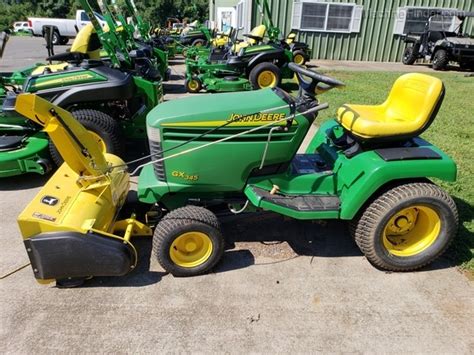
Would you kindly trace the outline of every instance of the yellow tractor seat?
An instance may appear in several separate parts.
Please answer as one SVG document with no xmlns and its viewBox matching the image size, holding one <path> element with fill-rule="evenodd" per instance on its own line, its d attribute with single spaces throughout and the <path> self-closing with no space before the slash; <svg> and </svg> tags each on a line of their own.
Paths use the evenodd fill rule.
<svg viewBox="0 0 474 355">
<path fill-rule="evenodd" d="M 428 128 L 436 116 L 444 97 L 445 89 L 441 80 L 431 76 L 423 74 L 412 73 L 403 75 L 396 80 L 387 99 L 383 104 L 371 106 L 367 105 L 357 105 L 347 104 L 339 108 L 337 112 L 337 121 L 355 137 L 364 140 L 390 140 L 404 138 L 410 138 L 418 135 Z"/>
<path fill-rule="evenodd" d="M 255 45 L 262 41 L 265 36 L 266 31 L 267 29 L 265 25 L 259 25 L 252 29 L 252 30 L 249 35 L 244 35 L 246 37 L 250 35 L 250 36 L 255 37 L 255 38 L 247 38 L 245 41 L 235 44 L 232 49 L 234 53 L 239 53 L 239 52 L 242 48 L 246 48 L 250 46 Z M 261 40 L 254 39 L 259 37 L 260 39 Z"/>
<path fill-rule="evenodd" d="M 297 36 L 297 32 L 293 31 L 291 32 L 290 32 L 285 40 L 285 42 L 289 45 L 295 42 Z"/>
</svg>

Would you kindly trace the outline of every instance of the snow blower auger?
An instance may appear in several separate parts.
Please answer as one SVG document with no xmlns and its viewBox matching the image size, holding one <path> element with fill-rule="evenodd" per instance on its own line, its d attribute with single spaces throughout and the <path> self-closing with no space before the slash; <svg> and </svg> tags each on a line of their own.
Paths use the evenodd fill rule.
<svg viewBox="0 0 474 355">
<path fill-rule="evenodd" d="M 370 262 L 379 268 L 392 271 L 416 270 L 430 263 L 444 252 L 455 235 L 458 221 L 456 206 L 449 195 L 428 179 L 432 177 L 453 182 L 456 178 L 456 164 L 438 148 L 419 137 L 432 123 L 443 100 L 445 87 L 439 79 L 423 74 L 405 74 L 396 81 L 386 101 L 379 106 L 345 105 L 338 110 L 337 118 L 324 122 L 309 144 L 305 154 L 297 154 L 318 112 L 328 106 L 319 102 L 316 95 L 343 85 L 340 81 L 290 63 L 289 67 L 296 73 L 300 87 L 298 97 L 293 97 L 280 88 L 222 94 L 217 101 L 213 95 L 196 96 L 159 105 L 147 115 L 147 129 L 152 159 L 131 172 L 141 171 L 137 191 L 139 201 L 151 207 L 146 219 L 154 225 L 139 224 L 133 217 L 126 222 L 115 222 L 128 188 L 128 174 L 118 158 L 100 152 L 80 125 L 64 111 L 31 96 L 25 96 L 18 101 L 20 112 L 43 125 L 57 145 L 66 162 L 19 217 L 19 223 L 36 278 L 61 280 L 106 275 L 120 275 L 132 270 L 136 257 L 129 238 L 135 234 L 151 234 L 150 228 L 156 226 L 153 237 L 153 254 L 165 270 L 176 276 L 192 276 L 208 272 L 218 263 L 224 253 L 224 237 L 220 229 L 217 213 L 251 213 L 264 210 L 303 220 L 336 219 L 350 222 L 352 234 L 358 246 Z"/>
</svg>

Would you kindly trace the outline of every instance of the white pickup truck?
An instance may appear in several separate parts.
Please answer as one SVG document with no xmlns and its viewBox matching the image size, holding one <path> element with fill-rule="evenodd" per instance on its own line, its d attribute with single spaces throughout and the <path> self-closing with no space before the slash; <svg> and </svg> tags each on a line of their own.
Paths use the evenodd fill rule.
<svg viewBox="0 0 474 355">
<path fill-rule="evenodd" d="M 90 22 L 88 15 L 84 10 L 77 10 L 75 19 L 45 18 L 34 18 L 32 17 L 28 18 L 28 23 L 34 36 L 45 36 L 45 26 L 53 26 L 54 31 L 52 40 L 54 45 L 62 45 L 67 44 L 70 38 L 74 38 L 79 30 L 80 30 Z M 100 14 L 94 13 L 96 17 L 103 27 L 105 24 L 105 20 Z"/>
</svg>

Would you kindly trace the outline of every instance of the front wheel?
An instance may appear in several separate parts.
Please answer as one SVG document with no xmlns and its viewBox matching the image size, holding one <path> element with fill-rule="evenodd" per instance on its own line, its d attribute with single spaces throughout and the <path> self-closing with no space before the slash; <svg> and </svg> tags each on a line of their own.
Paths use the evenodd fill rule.
<svg viewBox="0 0 474 355">
<path fill-rule="evenodd" d="M 307 61 L 307 57 L 304 51 L 300 50 L 298 50 L 293 53 L 293 62 L 299 65 L 305 65 Z"/>
<path fill-rule="evenodd" d="M 432 65 L 433 69 L 436 70 L 446 70 L 448 66 L 449 60 L 448 54 L 446 50 L 442 49 L 438 49 L 440 50 L 437 50 L 433 58 Z"/>
<path fill-rule="evenodd" d="M 202 83 L 200 79 L 196 78 L 191 78 L 193 79 L 186 79 L 185 83 L 186 91 L 190 93 L 198 93 L 201 91 L 202 87 Z"/>
<path fill-rule="evenodd" d="M 180 277 L 193 276 L 205 273 L 212 269 L 220 260 L 224 251 L 224 239 L 221 233 L 219 223 L 216 216 L 211 212 L 205 208 L 194 206 L 188 206 L 174 210 L 167 215 L 158 223 L 155 230 L 153 240 L 153 252 L 161 266 L 168 272 L 175 276 Z"/>
<path fill-rule="evenodd" d="M 416 49 L 412 46 L 408 47 L 407 47 L 404 52 L 402 62 L 406 65 L 412 65 L 416 62 L 417 58 L 415 50 Z"/>
<path fill-rule="evenodd" d="M 104 112 L 92 109 L 80 109 L 72 112 L 72 114 L 89 132 L 97 143 L 102 152 L 120 156 L 123 152 L 123 143 L 118 122 Z M 52 159 L 58 167 L 64 162 L 64 161 L 58 150 L 50 140 L 49 148 Z"/>
<path fill-rule="evenodd" d="M 445 251 L 457 232 L 458 220 L 458 214 L 456 206 L 452 198 L 444 191 L 435 185 L 428 183 L 410 183 L 395 187 L 381 195 L 364 210 L 358 220 L 354 222 L 355 241 L 368 260 L 376 266 L 389 271 L 409 271 L 418 269 L 432 262 Z"/>
</svg>

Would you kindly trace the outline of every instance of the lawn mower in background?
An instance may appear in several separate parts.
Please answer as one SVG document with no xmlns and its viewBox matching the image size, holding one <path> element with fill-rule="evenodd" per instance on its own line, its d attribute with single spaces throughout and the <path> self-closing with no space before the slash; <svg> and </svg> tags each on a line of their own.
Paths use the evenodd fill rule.
<svg viewBox="0 0 474 355">
<path fill-rule="evenodd" d="M 147 129 L 152 159 L 130 173 L 122 160 L 99 149 L 92 135 L 68 112 L 32 94 L 21 95 L 17 101 L 17 111 L 45 128 L 66 161 L 17 218 L 35 278 L 42 283 L 55 282 L 60 286 L 77 286 L 93 276 L 121 276 L 136 269 L 138 256 L 132 240 L 136 236 L 153 236 L 153 256 L 166 271 L 176 276 L 193 276 L 209 272 L 224 256 L 224 239 L 217 215 L 224 213 L 255 213 L 264 210 L 301 220 L 337 219 L 350 222 L 352 236 L 368 260 L 378 268 L 391 271 L 416 270 L 430 263 L 442 254 L 456 235 L 458 215 L 453 199 L 429 179 L 456 180 L 456 164 L 446 153 L 419 137 L 433 122 L 442 103 L 445 91 L 442 80 L 423 74 L 406 74 L 397 79 L 386 101 L 378 106 L 344 104 L 337 112 L 337 118 L 323 123 L 312 138 L 305 154 L 297 154 L 319 111 L 328 108 L 315 95 L 344 85 L 338 80 L 290 63 L 288 67 L 296 73 L 301 88 L 295 98 L 279 88 L 219 95 L 218 101 L 213 95 L 196 96 L 163 103 L 148 114 Z M 137 198 L 149 209 L 144 216 L 138 212 L 145 206 L 123 208 L 129 191 L 129 177 L 141 168 Z"/>
<path fill-rule="evenodd" d="M 146 134 L 145 119 L 148 112 L 162 101 L 163 94 L 161 77 L 150 52 L 146 50 L 136 49 L 128 51 L 119 32 L 113 26 L 106 32 L 101 26 L 92 16 L 92 22 L 81 30 L 75 41 L 77 48 L 87 50 L 86 54 L 74 50 L 54 56 L 54 60 L 68 60 L 66 67 L 62 71 L 50 72 L 47 67 L 43 73 L 28 77 L 21 90 L 16 87 L 8 87 L 3 104 L 2 115 L 0 115 L 0 178 L 27 173 L 47 174 L 56 165 L 61 165 L 62 157 L 41 127 L 24 118 L 14 110 L 16 99 L 20 93 L 32 93 L 72 112 L 75 118 L 91 132 L 98 146 L 105 151 L 119 155 L 123 155 L 127 142 L 142 141 Z M 100 56 L 101 46 L 107 51 L 108 56 L 105 62 Z M 148 151 L 147 147 L 143 146 L 143 151 Z M 92 12 L 91 7 L 83 6 Z"/>
<path fill-rule="evenodd" d="M 263 25 L 255 27 L 250 34 L 244 35 L 248 40 L 236 43 L 216 57 L 211 54 L 207 58 L 200 57 L 196 60 L 186 58 L 186 74 L 185 87 L 188 92 L 195 93 L 205 90 L 209 92 L 220 92 L 243 91 L 278 86 L 283 78 L 293 78 L 293 72 L 288 68 L 288 64 L 293 60 L 292 52 L 275 43 L 262 44 L 267 27 Z"/>
<path fill-rule="evenodd" d="M 297 41 L 298 31 L 294 29 L 290 31 L 284 40 L 280 40 L 280 36 L 282 32 L 279 28 L 274 25 L 271 9 L 267 0 L 255 0 L 260 14 L 262 23 L 267 27 L 269 40 L 270 43 L 279 43 L 284 48 L 291 51 L 293 55 L 293 62 L 299 65 L 303 65 L 311 59 L 311 50 L 306 43 Z"/>
<path fill-rule="evenodd" d="M 462 69 L 474 69 L 474 38 L 464 33 L 464 24 L 467 18 L 474 17 L 474 12 L 461 11 L 457 10 L 442 10 L 440 11 L 433 11 L 426 24 L 423 32 L 419 33 L 410 33 L 405 36 L 404 41 L 410 45 L 406 47 L 403 55 L 402 62 L 407 65 L 412 65 L 419 59 L 424 59 L 430 61 L 434 70 L 447 70 L 449 62 L 455 62 L 459 64 Z"/>
<path fill-rule="evenodd" d="M 99 3 L 93 0 L 95 6 L 100 6 L 102 14 L 111 30 L 117 32 L 123 39 L 123 45 L 127 47 L 128 51 L 135 50 L 150 52 L 154 62 L 157 67 L 163 81 L 168 81 L 171 71 L 168 65 L 168 54 L 165 49 L 152 40 L 147 31 L 147 26 L 145 25 L 136 11 L 135 4 L 129 0 L 123 2 L 127 8 L 127 13 L 133 20 L 132 24 L 127 24 L 127 15 L 123 16 L 121 8 L 117 4 L 111 7 L 111 2 L 104 0 Z M 140 30 L 141 38 L 135 38 L 135 32 Z M 117 10 L 113 12 L 112 8 Z"/>
</svg>

